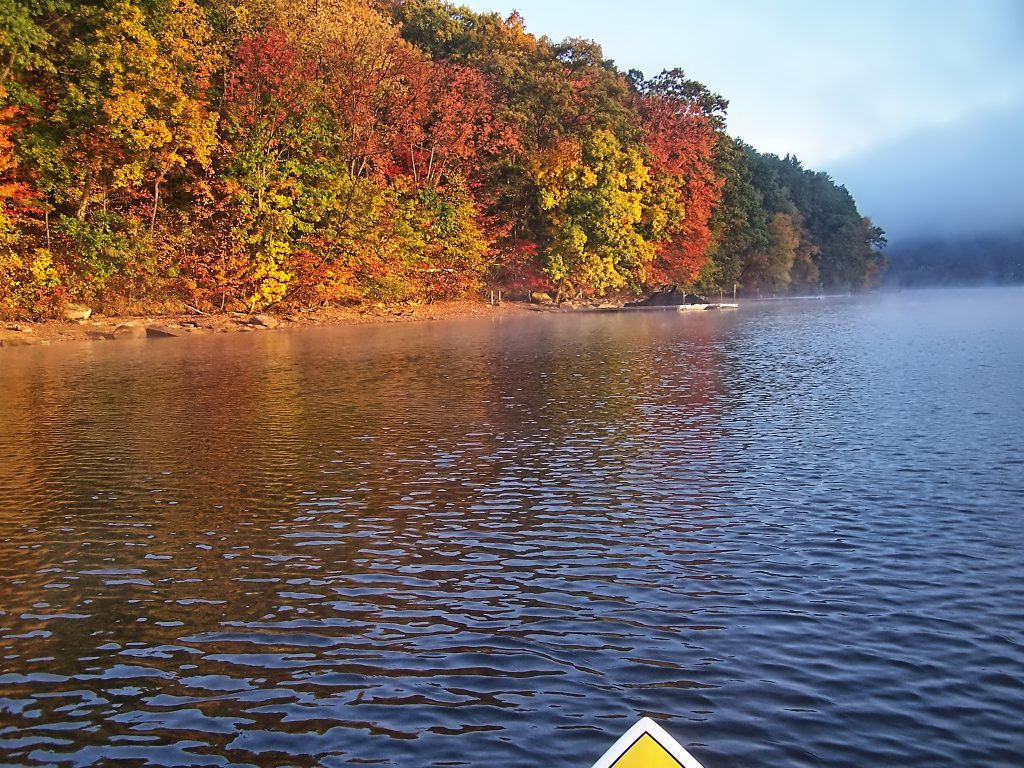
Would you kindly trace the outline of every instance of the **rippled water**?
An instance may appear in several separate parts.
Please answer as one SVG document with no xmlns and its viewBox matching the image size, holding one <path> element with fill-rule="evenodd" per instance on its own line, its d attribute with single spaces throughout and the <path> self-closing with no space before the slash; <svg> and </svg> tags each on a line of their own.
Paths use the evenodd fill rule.
<svg viewBox="0 0 1024 768">
<path fill-rule="evenodd" d="M 1000 290 L 746 305 L 739 313 L 561 316 L 0 350 L 0 762 L 18 765 L 181 765 L 578 766 L 586 768 L 642 713 L 656 717 L 710 768 L 789 766 L 1021 766 L 1024 752 L 1024 290 Z"/>
</svg>

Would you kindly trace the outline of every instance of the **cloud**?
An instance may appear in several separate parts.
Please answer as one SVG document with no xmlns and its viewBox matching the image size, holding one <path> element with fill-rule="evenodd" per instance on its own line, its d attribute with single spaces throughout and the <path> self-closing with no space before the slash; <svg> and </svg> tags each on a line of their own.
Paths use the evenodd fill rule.
<svg viewBox="0 0 1024 768">
<path fill-rule="evenodd" d="M 812 166 L 832 162 L 844 156 L 887 143 L 933 124 L 958 120 L 988 106 L 1020 96 L 1024 79 L 1024 46 L 1016 28 L 1021 5 L 1013 0 L 981 0 L 977 2 L 864 0 L 853 5 L 789 0 L 746 9 L 744 25 L 757 19 L 760 38 L 733 49 L 720 73 L 729 79 L 720 88 L 731 100 L 730 129 L 758 148 L 780 154 L 793 152 Z M 723 43 L 730 47 L 729 30 L 722 28 Z"/>
<path fill-rule="evenodd" d="M 892 242 L 923 238 L 1005 234 L 1024 230 L 1024 99 L 996 105 L 951 122 L 923 128 L 903 138 L 831 164 L 829 173 L 852 192 L 861 211 L 887 230 Z"/>
</svg>

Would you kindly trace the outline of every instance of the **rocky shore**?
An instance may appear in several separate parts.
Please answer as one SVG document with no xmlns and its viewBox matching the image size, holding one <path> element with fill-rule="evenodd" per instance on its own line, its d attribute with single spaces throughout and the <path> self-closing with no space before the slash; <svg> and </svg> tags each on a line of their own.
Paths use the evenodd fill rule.
<svg viewBox="0 0 1024 768">
<path fill-rule="evenodd" d="M 26 346 L 70 342 L 105 342 L 131 340 L 155 340 L 215 333 L 243 333 L 277 331 L 287 328 L 426 321 L 481 316 L 497 317 L 550 309 L 534 304 L 507 301 L 493 305 L 486 301 L 461 300 L 424 304 L 388 306 L 379 305 L 355 308 L 325 308 L 268 314 L 225 313 L 140 316 L 107 316 L 93 313 L 84 308 L 67 312 L 64 319 L 35 322 L 0 322 L 0 347 Z"/>
</svg>

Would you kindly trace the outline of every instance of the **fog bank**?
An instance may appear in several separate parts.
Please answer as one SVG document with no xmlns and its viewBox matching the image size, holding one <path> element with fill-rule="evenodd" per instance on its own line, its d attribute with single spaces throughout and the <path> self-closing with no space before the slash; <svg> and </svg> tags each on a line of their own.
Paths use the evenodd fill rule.
<svg viewBox="0 0 1024 768">
<path fill-rule="evenodd" d="M 887 231 L 891 243 L 937 238 L 1001 235 L 1018 231 L 1024 221 L 1024 151 L 1020 140 L 1024 135 L 1024 103 L 1014 102 L 946 124 L 937 124 L 867 152 L 832 163 L 828 171 L 853 194 L 862 213 L 871 217 Z"/>
</svg>

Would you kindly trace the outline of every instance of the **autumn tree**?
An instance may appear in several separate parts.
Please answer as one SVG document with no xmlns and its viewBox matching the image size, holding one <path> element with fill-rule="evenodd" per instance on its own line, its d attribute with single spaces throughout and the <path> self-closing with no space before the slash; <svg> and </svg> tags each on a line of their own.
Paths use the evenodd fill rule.
<svg viewBox="0 0 1024 768">
<path fill-rule="evenodd" d="M 111 277 L 146 273 L 151 276 L 158 267 L 144 255 L 151 254 L 162 189 L 171 174 L 183 172 L 188 165 L 209 166 L 215 141 L 215 116 L 207 109 L 206 90 L 215 59 L 211 46 L 211 30 L 201 9 L 191 0 L 166 0 L 145 7 L 125 0 L 94 6 L 77 5 L 49 26 L 53 38 L 51 67 L 31 80 L 37 105 L 24 139 L 24 151 L 38 170 L 40 189 L 57 215 L 54 229 L 61 237 L 65 273 L 78 279 L 81 292 L 101 294 Z"/>
<path fill-rule="evenodd" d="M 437 61 L 447 61 L 470 67 L 485 74 L 496 93 L 494 117 L 507 137 L 507 151 L 487 153 L 478 166 L 479 178 L 484 181 L 478 197 L 495 239 L 493 270 L 495 276 L 515 275 L 515 283 L 540 287 L 549 220 L 540 203 L 540 191 L 536 170 L 550 157 L 560 157 L 565 146 L 578 146 L 595 124 L 594 120 L 582 131 L 581 102 L 569 73 L 574 55 L 564 48 L 561 61 L 554 45 L 527 32 L 522 18 L 517 13 L 504 18 L 494 13 L 482 13 L 436 0 L 411 0 L 395 6 L 395 19 L 400 23 L 403 36 Z"/>
<path fill-rule="evenodd" d="M 53 68 L 49 55 L 55 41 L 53 35 L 47 31 L 46 26 L 60 15 L 68 12 L 69 0 L 0 0 L 0 103 L 24 104 L 32 100 L 29 79 L 39 72 L 51 72 Z"/>
<path fill-rule="evenodd" d="M 610 288 L 642 285 L 654 249 L 641 232 L 644 188 L 648 180 L 648 171 L 638 150 L 623 146 L 610 130 L 597 130 L 579 144 L 567 141 L 547 157 L 536 170 L 540 193 L 540 203 L 548 218 L 545 269 L 561 295 L 576 290 L 603 292 Z"/>
<path fill-rule="evenodd" d="M 643 122 L 644 136 L 654 179 L 649 205 L 650 237 L 659 244 L 651 276 L 656 281 L 693 285 L 707 261 L 712 240 L 711 217 L 720 199 L 724 181 L 716 172 L 714 155 L 728 102 L 686 76 L 679 69 L 664 72 L 650 80 L 637 79 L 637 108 Z"/>
<path fill-rule="evenodd" d="M 52 287 L 56 279 L 49 253 L 40 249 L 31 250 L 21 247 L 29 216 L 39 213 L 39 196 L 33 187 L 23 179 L 12 138 L 15 133 L 14 120 L 17 110 L 13 107 L 1 107 L 0 112 L 0 316 L 16 314 L 19 309 L 32 308 L 38 303 L 40 290 Z M 0 85 L 0 102 L 6 94 Z"/>
<path fill-rule="evenodd" d="M 482 156 L 509 145 L 494 112 L 495 97 L 489 79 L 478 70 L 452 62 L 432 62 L 404 40 L 389 19 L 359 0 L 256 4 L 244 21 L 246 32 L 230 57 L 226 80 L 224 163 L 234 200 L 237 261 L 245 266 L 238 283 L 249 307 L 264 306 L 291 297 L 356 300 L 362 296 L 395 299 L 423 290 L 449 293 L 476 272 L 489 243 L 481 228 L 473 190 Z"/>
<path fill-rule="evenodd" d="M 407 153 L 401 158 L 405 169 L 417 186 L 435 186 L 448 177 L 472 179 L 482 185 L 487 184 L 486 166 L 499 156 L 519 149 L 516 132 L 496 114 L 501 105 L 493 84 L 485 74 L 471 67 L 451 62 L 435 62 L 423 61 L 412 83 L 416 93 L 415 123 L 409 132 Z"/>
</svg>

